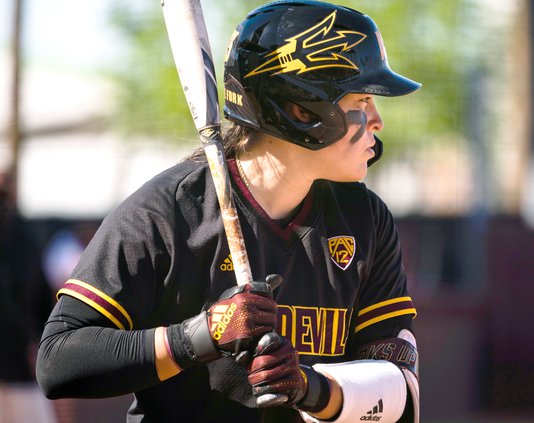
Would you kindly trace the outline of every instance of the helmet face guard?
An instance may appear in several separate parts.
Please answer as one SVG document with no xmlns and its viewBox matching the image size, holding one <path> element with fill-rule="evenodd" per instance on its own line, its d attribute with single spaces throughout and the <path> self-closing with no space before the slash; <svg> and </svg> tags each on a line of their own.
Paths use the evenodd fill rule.
<svg viewBox="0 0 534 423">
<path fill-rule="evenodd" d="M 420 84 L 393 72 L 389 67 L 385 50 L 378 28 L 371 18 L 351 9 L 317 1 L 302 0 L 298 1 L 279 1 L 267 4 L 251 12 L 238 27 L 228 49 L 224 75 L 225 91 L 224 115 L 230 120 L 259 130 L 310 149 L 321 149 L 339 140 L 347 133 L 349 124 L 346 115 L 337 104 L 346 93 L 357 93 L 387 96 L 397 96 L 407 94 L 420 88 Z M 315 115 L 316 119 L 310 123 L 300 122 L 287 112 L 287 103 L 294 103 Z"/>
</svg>

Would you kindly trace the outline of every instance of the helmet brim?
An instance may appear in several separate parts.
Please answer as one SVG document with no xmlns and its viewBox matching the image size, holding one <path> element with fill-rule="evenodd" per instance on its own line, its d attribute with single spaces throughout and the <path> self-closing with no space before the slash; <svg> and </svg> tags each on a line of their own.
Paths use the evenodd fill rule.
<svg viewBox="0 0 534 423">
<path fill-rule="evenodd" d="M 347 84 L 346 91 L 351 92 L 371 94 L 382 96 L 400 96 L 409 94 L 421 88 L 422 84 L 407 78 L 388 69 L 383 69 L 379 72 L 372 73 L 361 77 L 356 81 Z"/>
</svg>

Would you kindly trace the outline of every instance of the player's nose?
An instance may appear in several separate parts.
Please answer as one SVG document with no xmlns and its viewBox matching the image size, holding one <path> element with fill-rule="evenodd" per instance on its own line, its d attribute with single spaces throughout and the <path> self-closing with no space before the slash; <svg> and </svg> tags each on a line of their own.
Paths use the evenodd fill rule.
<svg viewBox="0 0 534 423">
<path fill-rule="evenodd" d="M 378 110 L 375 104 L 371 102 L 366 110 L 367 114 L 367 126 L 368 130 L 373 131 L 381 131 L 384 127 L 384 123 Z"/>
</svg>

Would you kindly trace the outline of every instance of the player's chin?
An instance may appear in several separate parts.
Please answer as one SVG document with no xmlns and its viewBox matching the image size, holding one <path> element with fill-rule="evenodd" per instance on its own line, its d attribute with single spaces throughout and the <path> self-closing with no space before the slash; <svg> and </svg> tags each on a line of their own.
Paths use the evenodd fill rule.
<svg viewBox="0 0 534 423">
<path fill-rule="evenodd" d="M 369 162 L 365 161 L 364 162 L 359 164 L 355 169 L 354 174 L 354 181 L 357 182 L 362 180 L 367 176 L 368 168 L 368 163 Z"/>
<path fill-rule="evenodd" d="M 351 173 L 335 179 L 336 182 L 359 182 L 361 181 L 366 177 L 367 173 L 367 163 L 363 163 L 352 169 Z"/>
</svg>

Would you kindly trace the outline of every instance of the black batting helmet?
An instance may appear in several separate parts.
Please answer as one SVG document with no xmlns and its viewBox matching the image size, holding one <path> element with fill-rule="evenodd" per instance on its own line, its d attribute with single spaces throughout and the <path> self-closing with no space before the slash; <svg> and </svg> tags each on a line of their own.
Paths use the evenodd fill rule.
<svg viewBox="0 0 534 423">
<path fill-rule="evenodd" d="M 320 149 L 342 138 L 349 129 L 346 117 L 336 102 L 347 93 L 364 93 L 385 96 L 397 96 L 407 94 L 418 89 L 422 85 L 393 72 L 389 67 L 385 50 L 378 27 L 369 16 L 348 8 L 318 1 L 302 0 L 298 1 L 276 1 L 262 6 L 248 14 L 235 31 L 227 51 L 224 69 L 225 99 L 224 115 L 231 121 L 254 128 L 311 149 Z M 310 123 L 297 122 L 283 108 L 289 102 L 297 104 L 315 115 L 317 119 Z"/>
</svg>

